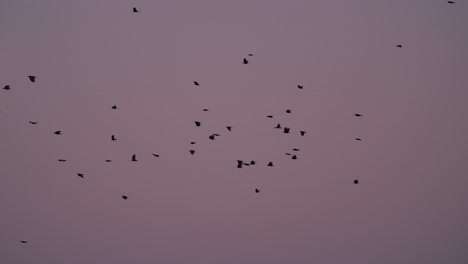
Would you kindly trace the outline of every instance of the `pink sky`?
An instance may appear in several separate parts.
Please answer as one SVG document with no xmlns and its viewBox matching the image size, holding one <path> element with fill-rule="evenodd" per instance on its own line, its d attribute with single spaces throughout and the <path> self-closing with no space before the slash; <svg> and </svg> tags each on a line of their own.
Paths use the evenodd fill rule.
<svg viewBox="0 0 468 264">
<path fill-rule="evenodd" d="M 333 1 L 297 0 L 219 0 L 113 1 L 0 0 L 0 88 L 10 84 L 11 91 L 0 89 L 0 264 L 160 263 L 169 264 L 302 264 L 306 263 L 413 264 L 468 263 L 468 215 L 467 211 L 468 105 L 468 6 L 465 0 L 452 5 L 443 0 L 337 0 Z M 258 161 L 255 166 L 236 169 L 238 159 Z M 290 135 L 272 128 L 278 123 L 291 128 Z M 284 154 L 298 148 L 297 161 Z M 29 82 L 27 75 L 38 76 L 36 83 Z M 207 137 L 215 132 L 221 135 L 213 141 Z M 241 64 L 244 57 L 249 59 L 249 65 Z M 129 161 L 135 153 L 139 162 Z M 299 129 L 309 132 L 301 138 Z M 134 6 L 142 12 L 131 13 Z M 52 134 L 61 129 L 62 136 Z M 113 133 L 118 141 L 109 140 Z M 271 160 L 275 167 L 265 166 Z"/>
</svg>

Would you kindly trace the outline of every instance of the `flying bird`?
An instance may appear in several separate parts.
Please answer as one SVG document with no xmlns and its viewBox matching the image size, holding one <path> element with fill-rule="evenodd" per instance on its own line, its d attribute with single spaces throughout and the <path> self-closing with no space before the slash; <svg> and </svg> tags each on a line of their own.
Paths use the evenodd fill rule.
<svg viewBox="0 0 468 264">
<path fill-rule="evenodd" d="M 194 155 L 195 151 L 196 150 L 189 150 L 190 154 L 193 155 Z"/>
<path fill-rule="evenodd" d="M 112 109 L 117 109 L 117 107 L 118 106 L 114 105 L 113 104 Z"/>
<path fill-rule="evenodd" d="M 229 130 L 227 131 L 231 131 L 232 127 L 233 126 L 227 126 L 225 127 Z"/>
<path fill-rule="evenodd" d="M 195 142 L 190 142 L 191 145 L 192 143 L 192 145 L 197 143 Z"/>
<path fill-rule="evenodd" d="M 296 154 L 295 156 L 294 154 L 291 159 L 296 160 L 297 158 Z"/>
<path fill-rule="evenodd" d="M 77 173 L 78 176 L 82 178 L 84 178 L 84 174 L 80 173 Z"/>
<path fill-rule="evenodd" d="M 60 131 L 55 131 L 54 134 L 57 135 L 62 135 L 62 132 Z"/>
<path fill-rule="evenodd" d="M 362 139 L 360 138 L 355 138 L 356 141 L 362 141 Z"/>
<path fill-rule="evenodd" d="M 272 167 L 273 167 L 273 162 L 269 162 L 267 166 Z"/>
<path fill-rule="evenodd" d="M 29 123 L 34 125 L 38 123 L 37 122 L 31 121 L 29 121 Z"/>
<path fill-rule="evenodd" d="M 128 197 L 124 195 L 123 194 L 122 199 L 127 200 L 128 198 Z"/>
<path fill-rule="evenodd" d="M 245 57 L 243 60 L 243 64 L 248 64 L 249 62 Z"/>
<path fill-rule="evenodd" d="M 29 242 L 27 241 L 21 240 L 21 241 L 19 242 L 24 244 Z"/>
<path fill-rule="evenodd" d="M 111 138 L 112 141 L 116 141 L 117 140 L 113 134 L 111 137 Z"/>
<path fill-rule="evenodd" d="M 215 139 L 215 135 L 211 135 L 210 134 L 209 139 L 214 140 Z"/>
<path fill-rule="evenodd" d="M 261 191 L 259 189 L 255 189 L 255 193 L 259 193 Z"/>
<path fill-rule="evenodd" d="M 111 160 L 105 160 L 105 162 L 111 162 Z"/>
<path fill-rule="evenodd" d="M 453 1 L 447 1 L 447 3 L 452 4 L 456 3 Z"/>
<path fill-rule="evenodd" d="M 195 124 L 198 128 L 201 124 L 201 122 L 199 121 L 195 121 Z"/>
<path fill-rule="evenodd" d="M 290 153 L 285 153 L 285 155 L 293 155 Z"/>
<path fill-rule="evenodd" d="M 292 112 L 289 108 L 288 110 L 287 108 L 286 113 L 291 113 Z"/>
<path fill-rule="evenodd" d="M 299 89 L 303 89 L 303 86 L 301 85 L 297 85 L 298 90 Z"/>
<path fill-rule="evenodd" d="M 268 115 L 267 118 L 273 118 L 273 115 Z"/>
<path fill-rule="evenodd" d="M 291 128 L 284 127 L 283 132 L 283 133 L 287 133 L 285 134 L 289 133 L 290 129 Z"/>
<path fill-rule="evenodd" d="M 35 82 L 37 77 L 35 76 L 28 76 L 29 80 L 34 83 Z"/>
<path fill-rule="evenodd" d="M 66 162 L 66 160 L 64 159 L 58 159 L 59 162 Z"/>
<path fill-rule="evenodd" d="M 250 163 L 243 163 L 243 165 L 248 166 L 250 166 Z"/>
<path fill-rule="evenodd" d="M 301 136 L 302 136 L 306 135 L 304 134 L 308 132 L 305 131 L 300 131 Z"/>
<path fill-rule="evenodd" d="M 216 136 L 221 136 L 219 134 L 215 133 L 215 134 L 212 135 Z"/>
<path fill-rule="evenodd" d="M 133 12 L 136 13 L 140 12 L 139 9 L 138 11 L 136 7 L 133 7 Z"/>
<path fill-rule="evenodd" d="M 237 167 L 238 168 L 242 168 L 243 162 L 242 160 L 237 160 L 237 164 L 238 162 Z"/>
<path fill-rule="evenodd" d="M 294 148 L 293 151 L 300 151 L 300 149 L 296 148 Z"/>
<path fill-rule="evenodd" d="M 204 109 L 201 111 L 209 111 L 209 109 Z"/>
<path fill-rule="evenodd" d="M 362 115 L 360 114 L 353 114 L 357 117 L 362 117 Z"/>
<path fill-rule="evenodd" d="M 357 179 L 353 181 L 354 184 L 358 184 L 359 182 Z"/>
<path fill-rule="evenodd" d="M 279 123 L 276 125 L 277 126 L 273 128 L 280 129 L 282 128 L 280 124 Z"/>
<path fill-rule="evenodd" d="M 2 88 L 5 90 L 10 90 L 10 85 L 6 85 Z"/>
<path fill-rule="evenodd" d="M 196 81 L 194 81 L 194 85 L 199 86 L 199 83 Z"/>
<path fill-rule="evenodd" d="M 253 159 L 250 163 L 250 165 L 255 165 L 256 163 Z"/>
<path fill-rule="evenodd" d="M 158 157 L 160 156 L 157 154 L 152 154 L 153 156 Z"/>
<path fill-rule="evenodd" d="M 248 56 L 253 56 L 253 54 L 248 54 Z"/>
<path fill-rule="evenodd" d="M 136 159 L 136 155 L 134 155 L 136 154 L 132 155 L 131 161 L 134 162 L 139 161 Z"/>
</svg>

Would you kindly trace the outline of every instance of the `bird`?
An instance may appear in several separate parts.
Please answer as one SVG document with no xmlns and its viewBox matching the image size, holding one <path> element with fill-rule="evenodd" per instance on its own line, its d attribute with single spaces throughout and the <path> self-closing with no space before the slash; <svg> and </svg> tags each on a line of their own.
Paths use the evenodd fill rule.
<svg viewBox="0 0 468 264">
<path fill-rule="evenodd" d="M 189 150 L 190 154 L 193 155 L 194 155 L 195 151 L 196 150 Z"/>
<path fill-rule="evenodd" d="M 199 121 L 195 121 L 195 124 L 198 128 L 201 124 L 201 122 Z"/>
<path fill-rule="evenodd" d="M 211 135 L 210 134 L 209 139 L 214 140 L 215 139 L 215 135 Z"/>
<path fill-rule="evenodd" d="M 283 132 L 283 133 L 287 133 L 285 134 L 289 133 L 290 129 L 291 128 L 284 127 Z"/>
<path fill-rule="evenodd" d="M 59 162 L 66 162 L 66 160 L 64 159 L 58 159 Z"/>
<path fill-rule="evenodd" d="M 134 162 L 139 161 L 136 159 L 136 155 L 134 155 L 136 154 L 132 155 L 131 161 Z"/>
<path fill-rule="evenodd" d="M 362 117 L 362 115 L 360 114 L 353 114 L 357 117 Z"/>
<path fill-rule="evenodd" d="M 401 48 L 402 48 L 402 45 L 396 45 L 396 47 Z"/>
<path fill-rule="evenodd" d="M 215 133 L 215 134 L 212 135 L 216 136 L 221 136 L 219 134 Z"/>
<path fill-rule="evenodd" d="M 289 108 L 288 110 L 287 108 L 286 113 L 291 113 L 292 112 Z"/>
<path fill-rule="evenodd" d="M 199 83 L 196 81 L 194 81 L 194 85 L 199 86 Z"/>
<path fill-rule="evenodd" d="M 296 154 L 295 156 L 294 154 L 291 159 L 296 160 L 297 158 Z"/>
<path fill-rule="evenodd" d="M 362 139 L 360 138 L 355 138 L 356 141 L 362 141 Z"/>
<path fill-rule="evenodd" d="M 110 108 L 115 109 L 117 109 L 117 107 L 118 106 L 114 105 Z"/>
<path fill-rule="evenodd" d="M 111 162 L 111 160 L 105 160 L 105 162 Z"/>
<path fill-rule="evenodd" d="M 253 56 L 253 54 L 248 54 L 248 56 Z"/>
<path fill-rule="evenodd" d="M 152 154 L 153 156 L 158 157 L 160 156 L 157 154 Z"/>
<path fill-rule="evenodd" d="M 250 163 L 250 165 L 255 165 L 256 163 L 253 159 Z"/>
<path fill-rule="evenodd" d="M 296 148 L 294 148 L 293 151 L 300 151 L 300 149 Z"/>
<path fill-rule="evenodd" d="M 35 76 L 28 76 L 29 80 L 34 83 L 35 82 L 37 77 Z"/>
<path fill-rule="evenodd" d="M 128 198 L 128 197 L 124 195 L 123 194 L 122 199 L 127 200 Z"/>
<path fill-rule="evenodd" d="M 250 163 L 243 163 L 243 165 L 248 166 L 250 166 Z"/>
<path fill-rule="evenodd" d="M 243 64 L 248 64 L 249 62 L 245 57 L 243 60 Z"/>
<path fill-rule="evenodd" d="M 192 141 L 192 142 L 189 143 L 192 144 L 192 145 L 197 143 L 195 142 Z"/>
<path fill-rule="evenodd" d="M 305 131 L 300 131 L 301 136 L 302 136 L 306 135 L 304 134 L 308 132 Z"/>
<path fill-rule="evenodd" d="M 231 131 L 232 127 L 230 126 L 226 126 L 226 128 L 229 130 L 227 131 Z"/>
<path fill-rule="evenodd" d="M 55 131 L 54 134 L 58 135 L 62 135 L 62 132 L 60 131 Z"/>
<path fill-rule="evenodd" d="M 209 111 L 209 109 L 204 109 L 201 111 Z"/>
<path fill-rule="evenodd" d="M 359 182 L 357 179 L 353 181 L 354 184 L 358 184 Z"/>
<path fill-rule="evenodd" d="M 299 89 L 303 89 L 303 86 L 301 85 L 297 85 L 298 90 Z"/>
<path fill-rule="evenodd" d="M 268 115 L 267 118 L 273 118 L 273 115 Z"/>
<path fill-rule="evenodd" d="M 38 123 L 37 122 L 31 121 L 29 121 L 29 123 L 34 125 Z"/>
<path fill-rule="evenodd" d="M 133 12 L 136 13 L 140 12 L 139 9 L 138 11 L 136 7 L 133 7 Z"/>
<path fill-rule="evenodd" d="M 273 162 L 269 162 L 267 166 L 272 167 L 273 167 Z"/>
<path fill-rule="evenodd" d="M 21 241 L 19 242 L 24 244 L 29 242 L 27 241 L 21 240 Z"/>
<path fill-rule="evenodd" d="M 453 1 L 447 1 L 447 3 L 452 4 L 456 3 Z"/>
<path fill-rule="evenodd" d="M 280 124 L 279 123 L 276 125 L 277 126 L 273 128 L 279 129 L 282 128 Z"/>
<path fill-rule="evenodd" d="M 293 155 L 290 153 L 285 153 L 285 155 Z"/>
<path fill-rule="evenodd" d="M 238 168 L 242 168 L 243 162 L 242 160 L 237 160 L 237 164 L 238 162 L 237 167 Z"/>
<path fill-rule="evenodd" d="M 84 178 L 84 174 L 80 173 L 77 173 L 78 176 L 82 178 Z"/>
<path fill-rule="evenodd" d="M 255 189 L 255 193 L 259 193 L 261 191 L 259 189 Z"/>
<path fill-rule="evenodd" d="M 2 88 L 5 90 L 10 90 L 10 85 L 6 85 Z"/>
<path fill-rule="evenodd" d="M 112 141 L 116 141 L 117 139 L 116 140 L 115 135 L 112 135 L 111 138 Z"/>
</svg>

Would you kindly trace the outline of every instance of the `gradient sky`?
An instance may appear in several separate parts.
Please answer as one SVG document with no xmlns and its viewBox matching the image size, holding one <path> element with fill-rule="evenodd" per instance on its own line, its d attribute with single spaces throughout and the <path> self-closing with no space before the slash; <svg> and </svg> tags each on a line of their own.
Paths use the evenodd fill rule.
<svg viewBox="0 0 468 264">
<path fill-rule="evenodd" d="M 0 0 L 0 86 L 10 85 L 11 91 L 0 90 L 0 264 L 80 264 L 87 263 L 120 264 L 128 263 L 201 264 L 338 264 L 413 264 L 468 263 L 468 191 L 468 103 L 468 6 L 465 0 L 449 6 L 445 0 L 282 0 L 166 0 L 162 1 L 84 0 Z M 256 160 L 258 165 L 236 169 L 237 159 Z M 272 128 L 278 123 L 292 128 L 289 135 Z M 300 147 L 297 161 L 283 154 Z M 254 54 L 247 66 L 241 63 L 249 52 Z M 36 84 L 28 81 L 27 75 L 38 75 Z M 221 135 L 212 141 L 207 137 L 215 132 Z M 140 162 L 130 162 L 131 154 L 136 154 Z M 142 11 L 137 14 L 130 12 L 134 6 Z M 202 121 L 202 127 L 195 127 L 194 120 Z M 301 138 L 299 129 L 309 132 Z M 189 148 L 198 151 L 191 157 Z M 52 134 L 62 129 L 62 136 Z M 117 142 L 109 139 L 115 133 Z M 271 160 L 275 167 L 265 166 Z"/>
</svg>

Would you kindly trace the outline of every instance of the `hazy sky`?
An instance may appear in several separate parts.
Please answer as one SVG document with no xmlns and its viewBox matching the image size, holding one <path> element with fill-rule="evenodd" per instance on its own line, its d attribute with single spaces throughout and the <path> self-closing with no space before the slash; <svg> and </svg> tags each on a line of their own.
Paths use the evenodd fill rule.
<svg viewBox="0 0 468 264">
<path fill-rule="evenodd" d="M 10 84 L 11 90 L 0 90 L 0 263 L 11 264 L 128 264 L 189 264 L 339 264 L 413 264 L 468 263 L 468 193 L 466 189 L 468 182 L 468 2 L 460 0 L 451 6 L 444 0 L 262 0 L 128 0 L 0 0 L 0 88 Z M 236 169 L 238 160 L 255 160 L 257 165 Z M 291 128 L 290 135 L 272 127 L 278 123 Z M 297 161 L 284 154 L 298 148 Z M 38 76 L 36 83 L 29 82 L 27 75 Z M 215 132 L 221 135 L 213 141 L 207 137 Z M 249 65 L 241 64 L 244 57 L 249 59 Z M 135 153 L 139 162 L 129 161 Z M 134 6 L 142 12 L 131 13 Z M 109 140 L 113 133 L 118 141 Z M 59 129 L 64 135 L 53 135 Z M 265 166 L 271 160 L 275 167 Z"/>
</svg>

